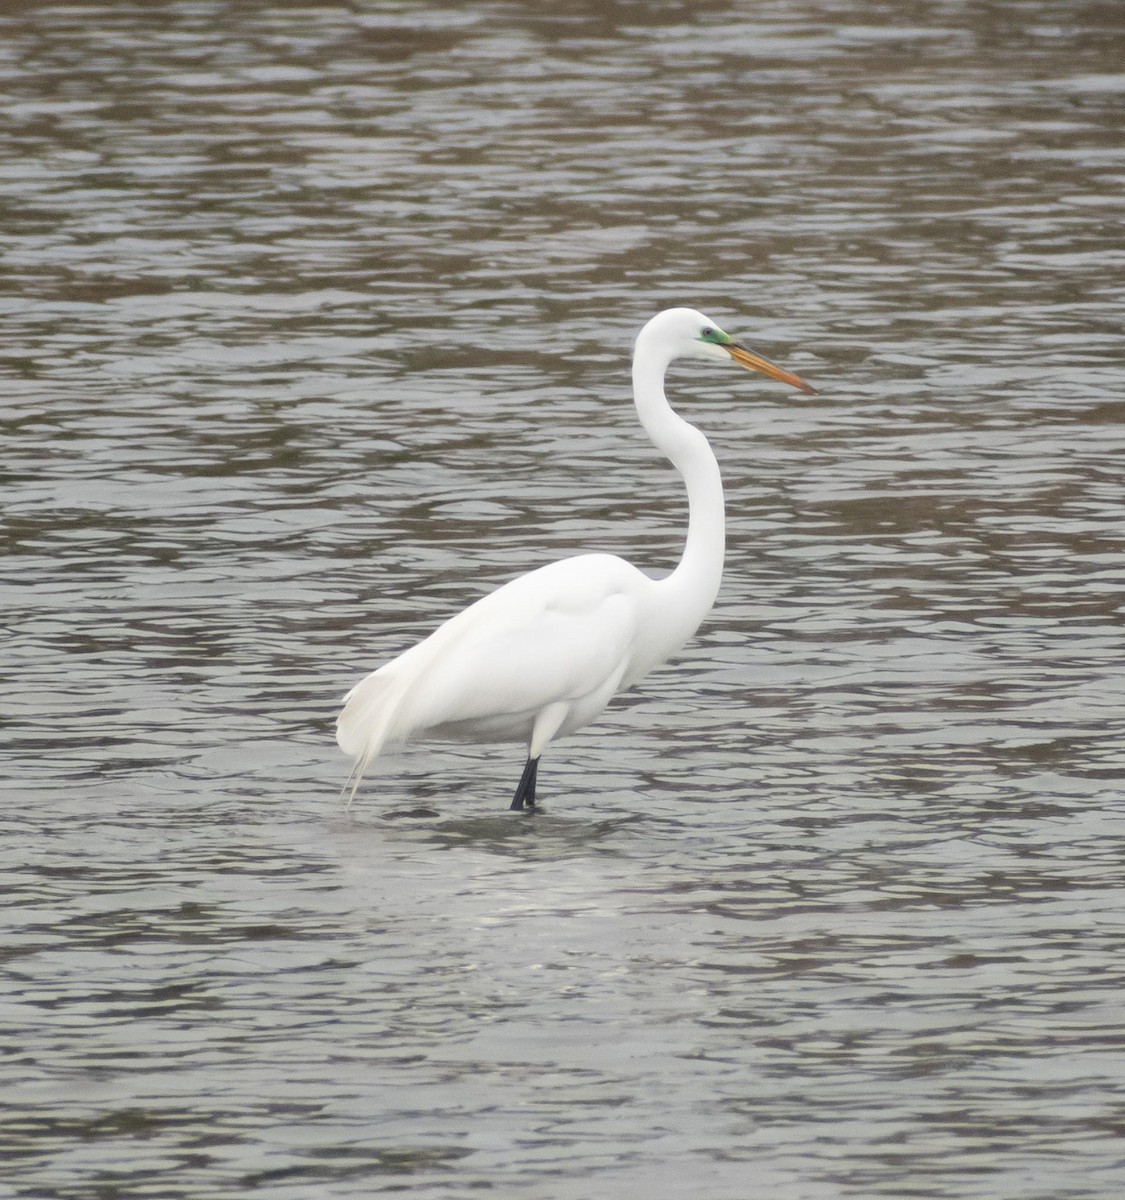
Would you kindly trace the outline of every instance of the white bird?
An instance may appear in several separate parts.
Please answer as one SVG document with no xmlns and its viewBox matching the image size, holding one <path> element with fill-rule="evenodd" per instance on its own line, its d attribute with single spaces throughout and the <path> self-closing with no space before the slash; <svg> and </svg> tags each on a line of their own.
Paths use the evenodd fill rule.
<svg viewBox="0 0 1125 1200">
<path fill-rule="evenodd" d="M 686 543 L 678 566 L 666 578 L 653 579 L 622 558 L 600 552 L 559 560 L 516 578 L 449 619 L 425 639 L 365 677 L 347 695 L 337 725 L 338 746 L 354 759 L 351 799 L 371 761 L 385 748 L 417 740 L 518 741 L 528 745 L 528 757 L 510 808 L 534 809 L 538 763 L 548 745 L 598 717 L 617 692 L 630 687 L 685 646 L 713 605 L 721 580 L 725 542 L 724 496 L 718 464 L 705 436 L 671 410 L 663 389 L 665 371 L 677 358 L 730 361 L 812 394 L 808 383 L 744 348 L 699 311 L 674 307 L 655 316 L 640 331 L 634 347 L 632 374 L 635 406 L 642 426 L 683 477 L 690 505 Z"/>
</svg>

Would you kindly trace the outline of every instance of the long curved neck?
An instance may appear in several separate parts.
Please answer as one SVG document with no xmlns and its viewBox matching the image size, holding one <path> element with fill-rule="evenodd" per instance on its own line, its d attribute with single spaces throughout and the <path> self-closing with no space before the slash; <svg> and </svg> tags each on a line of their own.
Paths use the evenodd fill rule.
<svg viewBox="0 0 1125 1200">
<path fill-rule="evenodd" d="M 642 334 L 634 353 L 633 376 L 634 397 L 639 419 L 655 446 L 668 458 L 682 476 L 686 487 L 689 507 L 688 531 L 681 560 L 671 575 L 659 587 L 678 598 L 686 620 L 695 619 L 683 640 L 690 636 L 714 603 L 720 585 L 725 551 L 725 513 L 722 483 L 718 464 L 704 435 L 672 411 L 664 393 L 664 377 L 671 358 L 657 348 L 645 344 Z"/>
</svg>

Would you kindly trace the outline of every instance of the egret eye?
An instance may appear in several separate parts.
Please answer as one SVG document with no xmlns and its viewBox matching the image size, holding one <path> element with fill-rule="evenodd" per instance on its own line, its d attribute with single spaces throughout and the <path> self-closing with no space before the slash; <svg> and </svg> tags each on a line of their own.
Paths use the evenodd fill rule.
<svg viewBox="0 0 1125 1200">
<path fill-rule="evenodd" d="M 706 340 L 711 340 L 714 335 L 714 331 L 710 326 L 702 328 L 701 337 Z"/>
</svg>

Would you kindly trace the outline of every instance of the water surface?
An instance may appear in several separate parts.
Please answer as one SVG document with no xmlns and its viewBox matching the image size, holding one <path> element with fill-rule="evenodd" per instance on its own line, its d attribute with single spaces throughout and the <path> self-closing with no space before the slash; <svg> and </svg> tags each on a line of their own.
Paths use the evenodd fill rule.
<svg viewBox="0 0 1125 1200">
<path fill-rule="evenodd" d="M 422 1196 L 843 1198 L 1117 1198 L 1125 1185 L 1123 550 L 1121 22 L 1115 6 L 1094 4 L 564 3 L 520 5 L 7 5 L 0 9 L 4 679 L 3 1181 L 14 1197 Z M 345 688 L 493 583 L 574 549 L 609 549 L 655 569 L 675 562 L 685 514 L 679 484 L 636 428 L 628 398 L 628 346 L 642 321 L 673 302 L 697 306 L 821 388 L 813 399 L 737 373 L 676 368 L 669 389 L 714 442 L 729 491 L 729 567 L 716 611 L 681 659 L 554 751 L 540 774 L 545 810 L 529 820 L 507 814 L 519 747 L 422 747 L 385 766 L 348 811 L 330 726 Z"/>
</svg>

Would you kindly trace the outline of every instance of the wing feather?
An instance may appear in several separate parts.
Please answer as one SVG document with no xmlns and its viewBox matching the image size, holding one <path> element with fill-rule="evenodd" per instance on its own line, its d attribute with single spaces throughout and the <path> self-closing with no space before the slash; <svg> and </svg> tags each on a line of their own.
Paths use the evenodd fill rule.
<svg viewBox="0 0 1125 1200">
<path fill-rule="evenodd" d="M 340 747 L 367 763 L 387 744 L 421 736 L 477 736 L 502 740 L 527 737 L 536 714 L 552 702 L 580 703 L 586 697 L 602 694 L 608 681 L 620 679 L 627 666 L 641 614 L 643 595 L 653 582 L 622 559 L 606 555 L 587 555 L 556 562 L 511 581 L 447 621 L 426 639 L 364 679 L 349 694 L 337 727 Z"/>
</svg>

